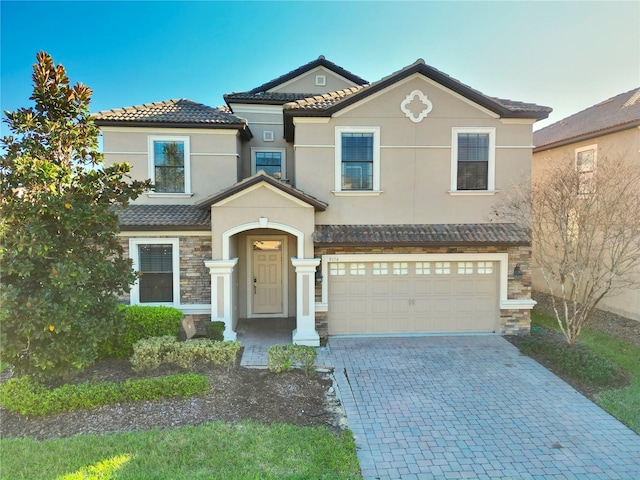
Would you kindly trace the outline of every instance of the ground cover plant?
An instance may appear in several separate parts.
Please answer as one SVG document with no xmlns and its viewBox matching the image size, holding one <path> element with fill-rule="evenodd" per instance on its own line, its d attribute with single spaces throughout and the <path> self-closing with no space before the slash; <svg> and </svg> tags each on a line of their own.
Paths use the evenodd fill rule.
<svg viewBox="0 0 640 480">
<path fill-rule="evenodd" d="M 622 338 L 590 328 L 584 328 L 578 341 L 569 347 L 558 330 L 557 321 L 553 316 L 545 314 L 534 309 L 532 313 L 532 334 L 528 337 L 513 337 L 509 338 L 522 352 L 534 358 L 635 431 L 640 434 L 640 340 L 629 337 Z"/>
<path fill-rule="evenodd" d="M 208 379 L 202 375 L 190 374 L 181 374 L 149 379 L 131 380 L 119 383 L 109 382 L 70 384 L 65 384 L 59 387 L 50 389 L 26 376 L 11 379 L 0 385 L 0 405 L 5 409 L 19 412 L 24 415 L 48 415 L 81 409 L 93 408 L 116 403 L 130 401 L 152 400 L 176 396 L 186 398 L 193 395 L 206 393 L 209 389 Z"/>
<path fill-rule="evenodd" d="M 104 435 L 86 435 L 40 442 L 32 439 L 1 440 L 3 456 L 2 478 L 25 479 L 148 479 L 187 478 L 191 480 L 204 479 L 359 479 L 360 475 L 354 443 L 350 432 L 334 433 L 323 427 L 307 428 L 281 424 L 262 425 L 252 422 L 229 423 L 213 422 L 197 426 Z"/>
</svg>

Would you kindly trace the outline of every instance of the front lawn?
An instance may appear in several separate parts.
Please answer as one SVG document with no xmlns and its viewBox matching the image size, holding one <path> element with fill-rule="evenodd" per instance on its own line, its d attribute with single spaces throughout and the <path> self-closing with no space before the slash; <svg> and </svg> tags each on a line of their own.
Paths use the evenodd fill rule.
<svg viewBox="0 0 640 480">
<path fill-rule="evenodd" d="M 583 329 L 575 347 L 567 348 L 562 335 L 557 333 L 558 328 L 556 320 L 552 316 L 539 312 L 534 309 L 532 313 L 532 333 L 530 337 L 517 339 L 514 343 L 526 354 L 538 360 L 577 389 L 594 400 L 599 405 L 640 435 L 640 347 L 605 333 L 587 328 Z"/>
<path fill-rule="evenodd" d="M 353 438 L 349 430 L 336 435 L 324 427 L 307 428 L 281 424 L 265 425 L 249 422 L 234 424 L 213 422 L 193 427 L 98 435 L 83 435 L 60 439 L 41 441 L 30 439 L 0 439 L 2 455 L 1 479 L 160 479 L 179 478 L 192 479 L 361 479 Z"/>
</svg>

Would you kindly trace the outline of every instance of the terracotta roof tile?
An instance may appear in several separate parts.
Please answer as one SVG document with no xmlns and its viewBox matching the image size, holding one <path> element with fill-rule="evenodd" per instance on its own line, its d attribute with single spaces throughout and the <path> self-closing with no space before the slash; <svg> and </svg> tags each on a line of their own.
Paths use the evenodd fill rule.
<svg viewBox="0 0 640 480">
<path fill-rule="evenodd" d="M 210 219 L 210 211 L 199 209 L 195 206 L 191 205 L 132 205 L 118 213 L 121 230 L 210 230 L 211 226 Z"/>
<path fill-rule="evenodd" d="M 620 94 L 539 130 L 534 133 L 534 152 L 594 137 L 603 134 L 640 125 L 640 88 L 635 88 L 627 92 Z"/>
<path fill-rule="evenodd" d="M 313 236 L 315 244 L 334 245 L 386 245 L 390 246 L 399 245 L 415 246 L 422 245 L 463 245 L 478 244 L 527 245 L 531 243 L 527 232 L 513 224 L 501 223 L 491 223 L 489 224 L 412 224 L 390 225 L 317 225 Z"/>
<path fill-rule="evenodd" d="M 134 123 L 138 122 L 149 123 L 173 123 L 224 125 L 240 125 L 247 124 L 246 120 L 233 114 L 228 109 L 220 107 L 218 108 L 210 107 L 184 98 L 165 101 L 103 111 L 94 114 L 93 117 L 97 125 L 102 125 L 114 122 L 121 123 Z"/>
</svg>

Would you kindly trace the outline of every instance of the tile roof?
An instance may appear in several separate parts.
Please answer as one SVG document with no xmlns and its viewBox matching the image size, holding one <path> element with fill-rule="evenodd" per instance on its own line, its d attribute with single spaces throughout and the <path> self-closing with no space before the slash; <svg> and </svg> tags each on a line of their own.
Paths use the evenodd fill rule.
<svg viewBox="0 0 640 480">
<path fill-rule="evenodd" d="M 490 223 L 488 224 L 413 224 L 391 225 L 316 225 L 313 237 L 315 244 L 330 245 L 345 245 L 349 246 L 364 245 L 407 246 L 426 246 L 431 245 L 446 246 L 479 244 L 504 245 L 530 245 L 530 238 L 527 232 L 514 224 L 502 223 Z"/>
<path fill-rule="evenodd" d="M 298 93 L 276 92 L 259 92 L 255 93 L 245 92 L 236 92 L 224 95 L 224 100 L 229 103 L 237 102 L 239 101 L 243 102 L 272 104 L 283 104 L 316 95 L 312 93 Z"/>
<path fill-rule="evenodd" d="M 321 54 L 317 59 L 312 61 L 293 70 L 277 78 L 259 86 L 246 93 L 253 94 L 266 91 L 301 75 L 320 66 L 322 66 L 347 79 L 359 85 L 368 84 L 367 80 L 360 77 L 347 70 L 328 60 Z"/>
<path fill-rule="evenodd" d="M 131 230 L 211 230 L 210 211 L 200 209 L 193 205 L 131 205 L 119 212 L 120 229 L 124 231 Z"/>
<path fill-rule="evenodd" d="M 205 126 L 228 126 L 246 128 L 247 124 L 246 120 L 233 114 L 225 107 L 214 108 L 186 99 L 175 99 L 164 101 L 98 112 L 92 115 L 97 125 L 142 124 L 200 125 Z"/>
<path fill-rule="evenodd" d="M 242 180 L 234 185 L 204 199 L 195 205 L 199 208 L 204 209 L 248 188 L 261 182 L 265 182 L 282 191 L 314 207 L 316 211 L 323 211 L 327 209 L 328 204 L 295 188 L 285 181 L 277 179 L 261 170 L 255 174 Z"/>
<path fill-rule="evenodd" d="M 575 142 L 640 125 L 640 88 L 635 88 L 627 92 L 620 94 L 539 130 L 534 133 L 534 152 Z"/>
<path fill-rule="evenodd" d="M 479 104 L 505 117 L 536 118 L 540 119 L 548 116 L 552 109 L 544 106 L 488 96 L 468 86 L 431 66 L 425 64 L 424 59 L 418 59 L 416 62 L 374 83 L 338 92 L 322 95 L 317 95 L 294 101 L 285 105 L 285 110 L 291 111 L 296 110 L 302 110 L 331 113 L 340 107 L 345 106 L 389 86 L 398 81 L 415 73 L 419 73 L 445 86 Z"/>
</svg>

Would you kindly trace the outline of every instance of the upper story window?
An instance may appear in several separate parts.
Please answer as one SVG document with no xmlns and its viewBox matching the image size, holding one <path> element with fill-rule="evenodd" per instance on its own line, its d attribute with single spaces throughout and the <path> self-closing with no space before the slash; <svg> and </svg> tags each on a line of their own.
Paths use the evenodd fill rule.
<svg viewBox="0 0 640 480">
<path fill-rule="evenodd" d="M 466 128 L 462 127 L 453 127 L 452 132 L 452 168 L 451 191 L 495 191 L 495 128 L 481 127 Z"/>
<path fill-rule="evenodd" d="M 336 127 L 336 173 L 335 192 L 380 192 L 380 127 Z"/>
<path fill-rule="evenodd" d="M 270 149 L 252 148 L 252 174 L 254 174 L 261 170 L 265 171 L 266 173 L 275 177 L 284 179 L 286 178 L 285 163 L 285 149 Z"/>
<path fill-rule="evenodd" d="M 575 150 L 576 160 L 576 170 L 578 174 L 578 194 L 589 194 L 595 192 L 595 175 L 597 155 L 597 144 L 584 147 Z"/>
<path fill-rule="evenodd" d="M 165 194 L 179 194 L 190 193 L 190 152 L 189 137 L 183 137 L 171 136 L 163 137 L 149 136 L 149 175 L 155 186 L 155 192 Z"/>
</svg>

